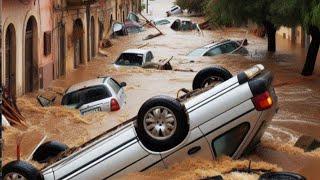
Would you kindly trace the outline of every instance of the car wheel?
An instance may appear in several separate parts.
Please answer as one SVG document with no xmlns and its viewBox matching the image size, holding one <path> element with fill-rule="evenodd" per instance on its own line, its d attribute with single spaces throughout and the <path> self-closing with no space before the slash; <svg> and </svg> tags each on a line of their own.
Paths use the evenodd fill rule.
<svg viewBox="0 0 320 180">
<path fill-rule="evenodd" d="M 183 106 L 180 102 L 173 98 L 165 96 L 157 96 L 150 99 L 143 104 L 139 111 L 137 120 L 136 129 L 138 137 L 144 146 L 148 149 L 155 152 L 161 152 L 169 150 L 180 144 L 186 137 L 189 131 L 188 117 Z"/>
<path fill-rule="evenodd" d="M 298 174 L 287 172 L 269 172 L 264 174 L 259 177 L 259 180 L 305 180 L 306 178 Z"/>
<path fill-rule="evenodd" d="M 55 157 L 60 153 L 66 151 L 68 148 L 68 146 L 57 141 L 50 141 L 43 143 L 35 152 L 33 155 L 33 160 L 34 160 L 40 163 L 44 163 L 48 162 L 49 159 Z"/>
<path fill-rule="evenodd" d="M 4 180 L 16 180 L 14 179 L 21 180 L 34 180 L 43 179 L 40 177 L 42 177 L 39 171 L 34 167 L 30 164 L 26 162 L 22 161 L 13 161 L 3 166 L 2 172 L 2 176 Z"/>
<path fill-rule="evenodd" d="M 213 67 L 209 67 L 202 70 L 198 72 L 193 81 L 193 90 L 204 88 L 208 86 L 216 85 L 229 79 L 233 77 L 231 73 L 227 70 L 224 68 L 220 66 L 215 66 Z"/>
</svg>

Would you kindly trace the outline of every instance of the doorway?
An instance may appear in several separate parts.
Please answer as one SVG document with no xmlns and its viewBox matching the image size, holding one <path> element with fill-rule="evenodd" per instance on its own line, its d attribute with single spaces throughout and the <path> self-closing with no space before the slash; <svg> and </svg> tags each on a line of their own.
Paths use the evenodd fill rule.
<svg viewBox="0 0 320 180">
<path fill-rule="evenodd" d="M 79 65 L 83 63 L 83 46 L 84 48 L 83 42 L 83 38 L 84 34 L 83 25 L 81 19 L 76 19 L 73 26 L 73 34 L 74 52 L 74 67 L 75 69 L 79 67 Z"/>
<path fill-rule="evenodd" d="M 37 23 L 34 17 L 33 16 L 28 19 L 25 35 L 25 87 L 25 93 L 31 92 L 37 89 L 38 89 L 39 85 L 38 58 L 38 46 L 37 39 L 38 41 Z"/>
<path fill-rule="evenodd" d="M 96 53 L 95 48 L 95 38 L 96 40 L 95 33 L 95 21 L 93 15 L 91 18 L 91 56 L 92 58 L 95 57 L 95 51 Z"/>
<path fill-rule="evenodd" d="M 13 98 L 14 100 L 16 97 L 16 33 L 13 24 L 10 24 L 7 29 L 6 31 L 5 40 L 5 89 L 6 95 Z"/>
<path fill-rule="evenodd" d="M 58 51 L 59 49 L 58 64 L 58 76 L 60 77 L 65 75 L 65 70 L 66 72 L 65 68 L 66 64 L 65 59 L 66 54 L 65 49 L 65 26 L 64 24 L 60 24 L 58 34 L 59 32 L 59 47 Z"/>
</svg>

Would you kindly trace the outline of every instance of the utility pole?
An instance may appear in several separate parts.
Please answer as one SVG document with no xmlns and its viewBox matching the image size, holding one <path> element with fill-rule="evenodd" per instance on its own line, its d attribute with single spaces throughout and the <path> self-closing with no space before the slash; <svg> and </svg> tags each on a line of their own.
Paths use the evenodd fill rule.
<svg viewBox="0 0 320 180">
<path fill-rule="evenodd" d="M 146 0 L 146 11 L 148 15 L 149 12 L 149 0 Z"/>
</svg>

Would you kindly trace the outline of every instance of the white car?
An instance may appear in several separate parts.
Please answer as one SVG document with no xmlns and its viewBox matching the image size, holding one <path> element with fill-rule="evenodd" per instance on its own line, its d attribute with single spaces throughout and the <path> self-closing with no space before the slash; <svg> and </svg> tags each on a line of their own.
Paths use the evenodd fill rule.
<svg viewBox="0 0 320 180">
<path fill-rule="evenodd" d="M 165 18 L 161 18 L 159 19 L 154 19 L 150 21 L 153 25 L 158 26 L 162 25 L 171 24 L 171 21 Z"/>
<path fill-rule="evenodd" d="M 120 110 L 125 103 L 126 96 L 124 92 L 124 88 L 127 84 L 123 82 L 119 83 L 111 77 L 103 77 L 95 79 L 76 84 L 68 88 L 63 96 L 61 104 L 66 107 L 75 109 L 79 109 L 82 115 L 92 112 L 103 111 L 116 111 Z"/>
<path fill-rule="evenodd" d="M 179 7 L 181 6 L 175 5 L 171 7 L 169 11 L 166 12 L 166 13 L 168 17 L 175 14 L 181 14 L 183 12 L 181 8 Z"/>
<path fill-rule="evenodd" d="M 114 179 L 131 172 L 144 171 L 154 168 L 163 168 L 170 164 L 178 162 L 188 157 L 200 157 L 208 159 L 215 159 L 223 155 L 238 158 L 245 153 L 252 151 L 259 142 L 277 109 L 277 97 L 272 86 L 272 74 L 261 65 L 257 65 L 233 77 L 224 68 L 216 67 L 207 68 L 199 72 L 194 80 L 194 90 L 176 99 L 165 96 L 156 96 L 146 101 L 141 107 L 136 117 L 102 134 L 79 147 L 66 150 L 61 154 L 52 159 L 41 171 L 24 161 L 13 161 L 2 167 L 4 180 L 13 177 L 22 177 L 28 179 L 35 179 L 39 178 L 47 180 L 64 179 Z M 51 147 L 42 148 L 36 154 L 42 154 L 42 159 L 52 155 Z M 215 77 L 220 77 L 223 82 L 213 87 Z"/>
<path fill-rule="evenodd" d="M 117 69 L 117 67 L 126 66 L 136 66 L 141 67 L 147 63 L 150 63 L 154 58 L 154 57 L 151 51 L 147 50 L 139 49 L 129 49 L 125 51 L 121 53 L 121 54 L 115 62 L 114 65 Z"/>
<path fill-rule="evenodd" d="M 189 53 L 187 56 L 192 57 L 213 56 L 217 56 L 216 55 L 231 53 L 248 54 L 248 50 L 241 44 L 241 42 L 229 40 L 225 40 L 223 41 L 217 42 L 209 44 L 203 47 L 198 48 Z"/>
</svg>

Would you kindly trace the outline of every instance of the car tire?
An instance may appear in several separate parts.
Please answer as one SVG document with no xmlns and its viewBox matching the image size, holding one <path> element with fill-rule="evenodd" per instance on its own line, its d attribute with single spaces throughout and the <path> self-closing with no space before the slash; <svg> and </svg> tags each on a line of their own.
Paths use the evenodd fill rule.
<svg viewBox="0 0 320 180">
<path fill-rule="evenodd" d="M 259 180 L 275 180 L 273 179 L 280 180 L 289 180 L 287 179 L 294 180 L 306 180 L 306 178 L 298 174 L 293 173 L 289 172 L 269 172 L 264 174 L 259 177 Z"/>
<path fill-rule="evenodd" d="M 162 152 L 167 151 L 173 148 L 181 143 L 186 137 L 189 131 L 189 125 L 188 118 L 187 114 L 183 105 L 175 99 L 167 96 L 156 96 L 146 101 L 141 107 L 139 111 L 137 119 L 136 128 L 137 135 L 139 139 L 145 147 L 151 151 L 158 152 Z"/>
<path fill-rule="evenodd" d="M 38 162 L 41 163 L 47 163 L 49 159 L 56 157 L 59 153 L 66 151 L 68 148 L 68 146 L 57 141 L 48 141 L 39 146 L 39 147 L 35 152 L 33 155 L 33 160 Z"/>
<path fill-rule="evenodd" d="M 209 67 L 202 70 L 198 72 L 193 81 L 193 90 L 200 89 L 201 89 L 213 83 L 220 83 L 225 81 L 233 77 L 231 73 L 227 70 L 224 68 L 220 66 L 216 66 L 212 67 Z"/>
<path fill-rule="evenodd" d="M 24 179 L 33 180 L 38 180 L 43 179 L 41 174 L 40 171 L 35 168 L 35 167 L 28 163 L 23 161 L 13 161 L 3 166 L 2 171 L 2 177 L 4 180 L 11 179 L 15 179 L 12 177 L 24 177 Z"/>
</svg>

